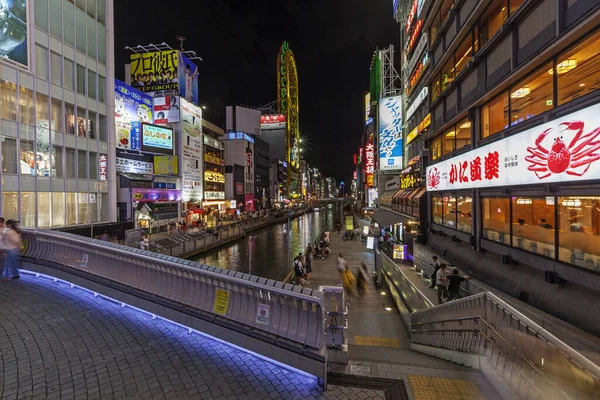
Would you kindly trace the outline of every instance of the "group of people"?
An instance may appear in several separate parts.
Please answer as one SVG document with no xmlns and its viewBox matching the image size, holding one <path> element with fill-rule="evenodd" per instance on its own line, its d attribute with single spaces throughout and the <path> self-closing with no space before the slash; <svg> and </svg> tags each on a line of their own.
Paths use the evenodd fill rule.
<svg viewBox="0 0 600 400">
<path fill-rule="evenodd" d="M 5 282 L 14 279 L 19 279 L 19 267 L 20 261 L 19 257 L 21 250 L 21 230 L 19 222 L 13 219 L 6 220 L 0 216 L 0 281 Z"/>
<path fill-rule="evenodd" d="M 310 274 L 312 270 L 312 263 L 315 258 L 324 259 L 328 258 L 330 252 L 331 252 L 328 232 L 324 232 L 321 236 L 318 241 L 315 241 L 314 245 L 310 244 L 307 247 L 304 253 L 300 252 L 293 260 L 294 279 L 296 284 L 307 284 L 310 280 Z"/>
<path fill-rule="evenodd" d="M 337 268 L 340 275 L 340 281 L 348 298 L 348 304 L 350 300 L 353 296 L 357 292 L 361 299 L 367 292 L 368 269 L 366 265 L 363 261 L 360 267 L 358 267 L 356 277 L 351 271 L 346 260 L 341 253 L 339 253 L 337 263 Z"/>
<path fill-rule="evenodd" d="M 458 269 L 453 269 L 451 274 L 446 263 L 440 262 L 437 256 L 433 256 L 434 267 L 434 271 L 430 278 L 432 281 L 430 288 L 435 289 L 437 284 L 437 292 L 438 304 L 443 304 L 443 299 L 447 299 L 448 302 L 460 298 L 460 286 L 462 282 L 471 279 L 469 276 L 460 276 Z"/>
</svg>

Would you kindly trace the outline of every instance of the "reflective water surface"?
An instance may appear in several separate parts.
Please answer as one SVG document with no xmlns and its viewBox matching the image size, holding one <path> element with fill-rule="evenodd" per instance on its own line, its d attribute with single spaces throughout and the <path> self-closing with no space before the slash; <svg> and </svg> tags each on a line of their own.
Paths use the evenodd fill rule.
<svg viewBox="0 0 600 400">
<path fill-rule="evenodd" d="M 317 235 L 327 228 L 333 227 L 333 218 L 334 206 L 315 212 L 311 212 L 289 222 L 273 225 L 260 230 L 249 233 L 247 237 L 228 246 L 204 254 L 194 260 L 202 263 L 226 269 L 248 273 L 271 279 L 283 280 L 291 268 L 294 256 L 305 249 L 309 243 L 314 243 Z"/>
</svg>

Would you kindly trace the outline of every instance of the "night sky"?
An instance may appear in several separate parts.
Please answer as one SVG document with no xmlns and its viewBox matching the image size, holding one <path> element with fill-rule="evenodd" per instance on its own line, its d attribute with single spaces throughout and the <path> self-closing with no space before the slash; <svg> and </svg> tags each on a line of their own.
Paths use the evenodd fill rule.
<svg viewBox="0 0 600 400">
<path fill-rule="evenodd" d="M 185 49 L 194 50 L 203 60 L 199 65 L 199 103 L 208 107 L 204 118 L 223 127 L 226 105 L 246 105 L 258 107 L 276 100 L 276 58 L 281 43 L 286 39 L 295 55 L 299 76 L 300 128 L 308 147 L 304 154 L 310 165 L 319 168 L 324 175 L 341 179 L 352 176 L 352 157 L 360 142 L 364 117 L 363 96 L 369 85 L 369 67 L 374 49 L 392 44 L 398 49 L 400 26 L 392 19 L 392 0 L 199 0 L 195 1 L 115 0 L 115 66 L 117 79 L 124 79 L 124 65 L 130 54 L 124 47 L 165 42 L 175 49 L 180 46 L 175 36 L 186 36 Z"/>
</svg>

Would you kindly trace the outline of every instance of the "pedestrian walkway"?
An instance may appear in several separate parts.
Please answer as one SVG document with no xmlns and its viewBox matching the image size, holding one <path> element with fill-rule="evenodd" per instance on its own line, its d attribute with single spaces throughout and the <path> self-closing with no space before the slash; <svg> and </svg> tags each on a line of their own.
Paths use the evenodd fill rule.
<svg viewBox="0 0 600 400">
<path fill-rule="evenodd" d="M 329 385 L 328 391 L 322 391 L 315 378 L 284 368 L 242 351 L 196 333 L 189 334 L 188 330 L 161 319 L 154 319 L 149 315 L 93 295 L 65 284 L 22 274 L 22 280 L 0 284 L 0 386 L 0 398 L 5 400 L 24 399 L 260 399 L 384 399 L 383 391 Z"/>
<path fill-rule="evenodd" d="M 349 365 L 330 365 L 330 371 L 334 372 L 361 376 L 403 380 L 406 384 L 409 397 L 416 400 L 427 399 L 478 399 L 497 400 L 501 398 L 499 394 L 480 371 L 416 352 L 410 350 L 410 337 L 385 284 L 381 289 L 375 289 L 372 279 L 369 283 L 368 292 L 364 299 L 351 298 L 348 317 L 349 327 L 347 331 Z M 339 274 L 336 267 L 338 253 L 342 253 L 348 262 L 351 271 L 356 274 L 358 268 L 364 261 L 372 274 L 374 265 L 374 253 L 367 249 L 365 243 L 358 241 L 344 241 L 335 231 L 330 234 L 332 254 L 327 260 L 314 259 L 313 263 L 310 283 L 306 286 L 315 289 L 322 285 L 337 285 L 339 281 Z M 436 388 L 441 381 L 452 385 L 450 391 L 443 396 L 436 397 Z M 468 387 L 473 390 L 469 391 L 458 392 L 458 388 Z M 421 277 L 424 293 L 428 284 Z M 434 295 L 434 290 L 426 289 Z M 456 388 L 458 396 L 450 395 L 455 393 Z M 413 274 L 418 273 L 412 268 Z"/>
</svg>

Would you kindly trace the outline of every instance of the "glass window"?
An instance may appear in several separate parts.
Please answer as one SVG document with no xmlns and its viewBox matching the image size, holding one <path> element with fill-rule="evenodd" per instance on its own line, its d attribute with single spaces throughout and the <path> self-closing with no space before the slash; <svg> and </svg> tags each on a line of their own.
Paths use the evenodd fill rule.
<svg viewBox="0 0 600 400">
<path fill-rule="evenodd" d="M 95 72 L 88 69 L 88 96 L 93 99 L 96 99 L 96 74 Z"/>
<path fill-rule="evenodd" d="M 512 214 L 513 230 L 512 245 L 518 248 L 546 256 L 554 258 L 555 255 L 554 236 L 555 223 L 554 218 L 554 197 L 546 197 L 542 198 L 530 197 L 512 197 Z"/>
<path fill-rule="evenodd" d="M 97 197 L 95 193 L 90 193 L 89 196 L 89 201 L 88 205 L 89 209 L 89 213 L 90 223 L 95 223 L 99 222 L 98 213 L 98 208 Z"/>
<path fill-rule="evenodd" d="M 0 79 L 0 100 L 1 118 L 11 120 L 17 121 L 17 105 L 16 84 L 6 81 Z"/>
<path fill-rule="evenodd" d="M 34 17 L 35 19 L 35 23 L 36 27 L 46 32 L 48 31 L 48 0 L 35 0 L 34 5 L 35 13 Z"/>
<path fill-rule="evenodd" d="M 106 64 L 106 28 L 102 25 L 98 24 L 98 61 L 103 64 Z"/>
<path fill-rule="evenodd" d="M 572 197 L 558 197 L 559 223 L 559 260 L 593 270 L 600 271 L 600 197 L 589 197 L 576 196 Z"/>
<path fill-rule="evenodd" d="M 69 90 L 74 91 L 74 65 L 73 61 L 69 60 L 66 58 L 64 58 L 64 87 Z"/>
<path fill-rule="evenodd" d="M 66 132 L 70 134 L 75 134 L 75 121 L 74 106 L 69 104 L 65 103 L 66 119 Z"/>
<path fill-rule="evenodd" d="M 471 59 L 473 55 L 472 36 L 470 31 L 463 40 L 457 49 L 455 57 L 456 61 L 456 74 L 459 74 L 466 66 Z"/>
<path fill-rule="evenodd" d="M 7 174 L 17 174 L 18 168 L 18 158 L 17 139 L 2 136 L 2 173 Z"/>
<path fill-rule="evenodd" d="M 516 85 L 511 88 L 511 126 L 515 125 L 553 108 L 553 84 L 552 63 L 549 63 L 525 80 Z"/>
<path fill-rule="evenodd" d="M 443 225 L 451 228 L 456 229 L 456 215 L 457 211 L 456 206 L 456 197 L 450 196 L 443 196 Z"/>
<path fill-rule="evenodd" d="M 482 199 L 482 233 L 483 238 L 505 244 L 510 244 L 510 227 L 509 223 L 510 217 L 510 201 L 508 197 L 504 198 L 498 197 L 487 197 Z"/>
<path fill-rule="evenodd" d="M 440 157 L 442 156 L 442 141 L 441 136 L 438 136 L 431 141 L 431 147 L 432 159 L 435 160 Z"/>
<path fill-rule="evenodd" d="M 81 66 L 82 65 L 77 64 L 77 92 L 80 94 L 85 95 L 86 93 L 86 87 L 85 89 L 86 82 L 86 78 L 85 67 Z"/>
<path fill-rule="evenodd" d="M 36 159 L 35 157 L 33 141 L 27 140 L 20 140 L 20 169 L 21 175 L 28 175 L 35 176 L 36 166 Z"/>
<path fill-rule="evenodd" d="M 84 12 L 86 9 L 86 0 L 76 0 L 75 3 L 79 9 L 83 10 Z M 69 0 L 72 1 L 73 3 L 73 0 Z"/>
<path fill-rule="evenodd" d="M 474 40 L 473 49 L 473 53 L 477 53 L 480 49 L 480 35 L 479 26 L 477 25 L 476 24 L 473 28 L 473 36 Z"/>
<path fill-rule="evenodd" d="M 37 213 L 38 219 L 37 223 L 39 228 L 50 228 L 51 224 L 51 193 L 47 192 L 38 192 L 38 202 Z"/>
<path fill-rule="evenodd" d="M 101 208 L 101 221 L 104 222 L 108 222 L 109 220 L 109 199 L 108 194 L 99 193 L 98 196 L 98 203 Z"/>
<path fill-rule="evenodd" d="M 509 0 L 509 9 L 510 15 L 511 17 L 526 0 Z"/>
<path fill-rule="evenodd" d="M 19 220 L 19 197 L 18 192 L 2 192 L 2 215 L 6 220 L 11 219 Z"/>
<path fill-rule="evenodd" d="M 87 21 L 87 51 L 89 56 L 95 59 L 97 57 L 96 36 L 96 23 L 94 19 L 88 16 Z"/>
<path fill-rule="evenodd" d="M 106 78 L 100 75 L 98 75 L 98 100 L 103 103 L 106 102 Z"/>
<path fill-rule="evenodd" d="M 437 38 L 439 34 L 439 32 L 441 28 L 441 21 L 439 11 L 438 11 L 436 15 L 433 19 L 432 21 L 432 25 L 430 29 L 430 44 L 433 44 Z"/>
<path fill-rule="evenodd" d="M 508 127 L 508 94 L 504 92 L 481 107 L 481 137 L 484 138 L 500 132 Z"/>
<path fill-rule="evenodd" d="M 91 18 L 95 18 L 96 16 L 96 0 L 87 0 L 87 9 L 86 9 L 88 14 Z"/>
<path fill-rule="evenodd" d="M 77 136 L 82 137 L 87 137 L 87 122 L 85 113 L 85 109 L 77 107 Z"/>
<path fill-rule="evenodd" d="M 87 156 L 87 152 L 84 150 L 78 150 L 78 178 L 80 179 L 84 178 L 88 178 Z"/>
<path fill-rule="evenodd" d="M 88 111 L 88 134 L 90 139 L 95 139 L 96 137 L 96 113 L 92 112 L 93 111 Z"/>
<path fill-rule="evenodd" d="M 561 105 L 600 88 L 600 33 L 597 33 L 558 58 L 557 69 L 558 73 L 557 77 L 558 83 L 558 104 Z"/>
<path fill-rule="evenodd" d="M 61 56 L 53 52 L 50 52 L 50 60 L 51 78 L 51 82 L 56 85 L 61 86 L 62 84 L 62 79 Z"/>
<path fill-rule="evenodd" d="M 20 118 L 22 123 L 30 125 L 34 125 L 35 108 L 34 91 L 21 87 L 20 94 Z"/>
<path fill-rule="evenodd" d="M 74 15 L 74 7 L 72 3 L 68 0 L 63 0 L 63 21 L 64 37 L 65 43 L 73 47 L 75 46 L 75 37 L 74 30 L 75 32 Z"/>
<path fill-rule="evenodd" d="M 36 192 L 21 192 L 21 216 L 20 221 L 22 226 L 25 227 L 32 228 L 36 227 Z"/>
<path fill-rule="evenodd" d="M 65 159 L 66 165 L 66 177 L 69 178 L 75 178 L 77 177 L 76 172 L 76 150 L 72 148 L 67 147 L 66 149 L 65 147 L 66 155 Z"/>
<path fill-rule="evenodd" d="M 452 55 L 450 58 L 441 70 L 441 91 L 443 92 L 452 81 L 454 80 L 455 76 L 454 58 Z"/>
<path fill-rule="evenodd" d="M 442 156 L 450 153 L 454 151 L 455 137 L 456 134 L 454 129 L 451 130 L 442 135 Z"/>
<path fill-rule="evenodd" d="M 471 122 L 466 118 L 459 122 L 456 126 L 456 150 L 470 145 L 471 141 Z"/>
<path fill-rule="evenodd" d="M 433 222 L 439 225 L 442 225 L 442 211 L 443 207 L 442 202 L 442 198 L 437 196 L 433 196 L 432 199 L 432 214 Z"/>
<path fill-rule="evenodd" d="M 78 202 L 77 206 L 78 212 L 78 224 L 85 224 L 89 222 L 88 219 L 88 209 L 89 197 L 88 193 L 77 193 L 77 198 Z"/>
<path fill-rule="evenodd" d="M 90 175 L 90 179 L 98 179 L 98 157 L 97 153 L 89 151 L 89 160 L 90 166 L 89 164 Z"/>
<path fill-rule="evenodd" d="M 37 126 L 39 127 L 41 122 L 45 121 L 45 122 L 49 121 L 49 109 L 48 96 L 37 92 L 36 97 L 36 110 Z"/>
<path fill-rule="evenodd" d="M 97 0 L 97 19 L 99 23 L 105 24 L 106 20 L 106 0 Z"/>
<path fill-rule="evenodd" d="M 57 178 L 63 178 L 64 176 L 63 157 L 63 148 L 64 147 L 60 146 L 53 145 L 53 155 L 54 153 L 53 162 L 53 172 Z"/>
<path fill-rule="evenodd" d="M 62 112 L 62 102 L 59 100 L 53 98 L 51 101 L 51 117 L 52 115 L 51 124 L 51 130 L 58 132 L 64 132 L 62 117 L 63 113 Z"/>
<path fill-rule="evenodd" d="M 441 22 L 444 23 L 449 14 L 450 11 L 454 4 L 454 0 L 444 0 L 441 6 L 440 11 Z"/>
<path fill-rule="evenodd" d="M 50 34 L 58 39 L 62 39 L 62 6 L 63 0 L 50 0 Z"/>
<path fill-rule="evenodd" d="M 52 227 L 62 226 L 66 225 L 65 224 L 65 194 L 61 193 L 53 192 L 52 195 Z"/>
<path fill-rule="evenodd" d="M 86 50 L 86 17 L 85 12 L 77 8 L 75 12 L 76 18 L 76 48 L 80 51 L 85 54 Z"/>
<path fill-rule="evenodd" d="M 457 229 L 461 231 L 471 233 L 472 231 L 472 200 L 471 196 L 457 196 L 457 218 L 458 220 Z"/>
<path fill-rule="evenodd" d="M 432 102 L 438 98 L 441 93 L 442 89 L 442 80 L 441 75 L 438 75 L 436 80 L 431 84 Z"/>
<path fill-rule="evenodd" d="M 107 141 L 107 116 L 101 115 L 99 115 L 99 140 L 105 142 Z"/>
<path fill-rule="evenodd" d="M 507 0 L 494 0 L 485 11 L 481 18 L 481 43 L 483 47 L 501 28 L 508 15 L 507 4 Z"/>
<path fill-rule="evenodd" d="M 35 73 L 37 77 L 44 80 L 48 80 L 48 49 L 36 43 L 35 48 Z"/>
<path fill-rule="evenodd" d="M 66 225 L 68 226 L 72 225 L 76 225 L 77 221 L 76 222 L 77 214 L 77 193 L 66 193 Z"/>
</svg>

